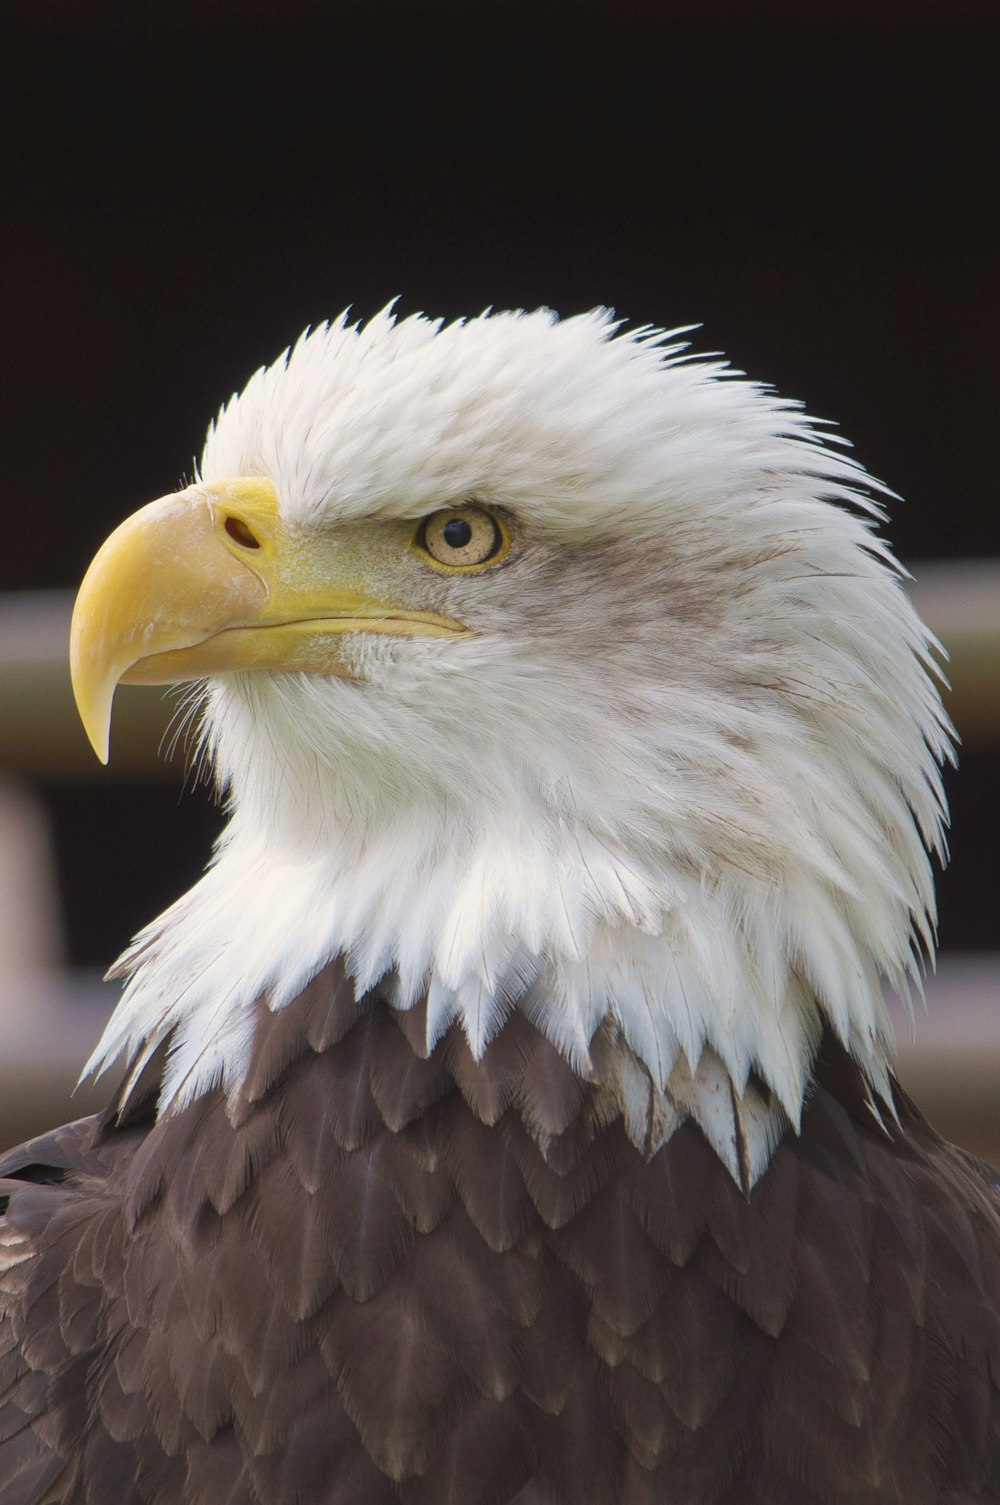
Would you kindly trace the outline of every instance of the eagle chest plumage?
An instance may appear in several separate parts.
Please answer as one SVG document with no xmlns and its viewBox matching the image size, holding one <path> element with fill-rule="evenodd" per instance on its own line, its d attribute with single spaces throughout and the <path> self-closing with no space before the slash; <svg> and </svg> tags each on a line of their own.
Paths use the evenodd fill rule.
<svg viewBox="0 0 1000 1505">
<path fill-rule="evenodd" d="M 994 1381 L 1000 1348 L 1000 1227 L 995 1183 L 978 1164 L 940 1141 L 900 1094 L 898 1126 L 879 1126 L 856 1068 L 831 1038 L 822 1046 L 800 1136 L 789 1133 L 747 1195 L 690 1122 L 650 1157 L 631 1142 L 594 1083 L 580 1080 L 534 1026 L 516 1014 L 477 1062 L 457 1026 L 428 1054 L 421 1046 L 420 1011 L 396 1012 L 377 993 L 360 1001 L 336 964 L 277 1015 L 258 1007 L 252 1063 L 243 1089 L 228 1101 L 217 1090 L 160 1122 L 151 1121 L 159 1062 L 107 1114 L 46 1136 L 0 1163 L 7 1227 L 2 1272 L 0 1500 L 101 1505 L 515 1505 L 934 1505 L 1000 1496 L 1000 1401 Z M 19 1239 L 38 1257 L 18 1262 Z"/>
</svg>

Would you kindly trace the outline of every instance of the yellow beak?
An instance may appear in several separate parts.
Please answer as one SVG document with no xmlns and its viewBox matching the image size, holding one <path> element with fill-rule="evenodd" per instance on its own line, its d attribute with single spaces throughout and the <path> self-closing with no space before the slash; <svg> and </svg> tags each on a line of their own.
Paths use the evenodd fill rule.
<svg viewBox="0 0 1000 1505">
<path fill-rule="evenodd" d="M 113 695 L 119 682 L 165 684 L 236 670 L 265 669 L 349 675 L 339 651 L 345 634 L 357 631 L 449 637 L 464 635 L 466 628 L 449 618 L 377 599 L 362 583 L 372 573 L 355 547 L 335 530 L 292 529 L 281 520 L 276 493 L 269 480 L 253 478 L 196 486 L 151 503 L 126 520 L 105 542 L 86 573 L 74 608 L 70 647 L 72 683 L 79 713 L 98 758 L 107 763 Z"/>
</svg>

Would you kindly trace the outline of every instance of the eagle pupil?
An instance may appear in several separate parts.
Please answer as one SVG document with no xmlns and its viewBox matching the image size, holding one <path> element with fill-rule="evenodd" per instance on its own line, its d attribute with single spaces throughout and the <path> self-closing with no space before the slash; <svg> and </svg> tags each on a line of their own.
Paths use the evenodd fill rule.
<svg viewBox="0 0 1000 1505">
<path fill-rule="evenodd" d="M 468 521 L 458 518 L 453 518 L 446 523 L 442 531 L 442 536 L 448 547 L 457 550 L 466 547 L 472 538 L 472 527 Z"/>
</svg>

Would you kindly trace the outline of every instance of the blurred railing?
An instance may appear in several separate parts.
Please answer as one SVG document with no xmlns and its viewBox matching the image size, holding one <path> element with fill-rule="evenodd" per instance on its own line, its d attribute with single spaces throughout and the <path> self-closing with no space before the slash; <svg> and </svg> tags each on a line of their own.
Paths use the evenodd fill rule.
<svg viewBox="0 0 1000 1505">
<path fill-rule="evenodd" d="M 69 628 L 74 595 L 70 590 L 45 592 L 0 594 L 0 772 L 49 777 L 108 776 L 94 755 L 77 716 L 71 689 L 68 659 Z M 176 769 L 157 754 L 174 705 L 159 687 L 131 687 L 117 696 L 114 714 L 114 776 L 177 777 Z"/>
<path fill-rule="evenodd" d="M 111 775 L 96 760 L 76 717 L 66 664 L 71 592 L 0 596 L 0 1023 L 5 1044 L 0 1054 L 0 1147 L 104 1102 L 107 1090 L 86 1088 L 70 1103 L 69 1092 L 117 996 L 117 989 L 92 977 L 63 973 L 58 962 L 59 915 L 44 812 L 32 792 L 33 777 L 182 777 L 183 759 L 169 764 L 158 751 L 177 704 L 156 688 L 127 688 L 117 694 Z M 900 1077 L 937 1126 L 962 1145 L 1000 1164 L 1000 936 L 996 956 L 944 956 L 912 1023 L 897 1009 Z M 919 611 L 947 650 L 948 708 L 967 746 L 1000 745 L 1000 561 L 915 565 L 912 594 Z"/>
<path fill-rule="evenodd" d="M 1000 955 L 942 955 L 936 974 L 928 980 L 926 1004 L 916 999 L 911 1013 L 895 1000 L 890 1001 L 897 1046 L 897 1069 L 901 1082 L 933 1124 L 951 1140 L 1000 1167 Z M 102 982 L 96 974 L 35 971 L 0 973 L 0 1024 L 5 1042 L 0 1057 L 0 1150 L 67 1120 L 100 1110 L 108 1101 L 116 1072 L 100 1083 L 87 1082 L 74 1092 L 75 1085 L 118 996 L 118 985 Z"/>
<path fill-rule="evenodd" d="M 75 776 L 102 773 L 77 719 L 70 688 L 67 648 L 73 593 L 57 591 L 0 595 L 0 770 Z M 1000 559 L 983 562 L 924 563 L 914 566 L 911 593 L 919 611 L 950 655 L 945 669 L 952 688 L 946 702 L 965 743 L 1000 742 Z M 114 711 L 113 770 L 116 775 L 177 776 L 157 751 L 176 703 L 155 687 L 128 687 L 118 692 Z"/>
</svg>

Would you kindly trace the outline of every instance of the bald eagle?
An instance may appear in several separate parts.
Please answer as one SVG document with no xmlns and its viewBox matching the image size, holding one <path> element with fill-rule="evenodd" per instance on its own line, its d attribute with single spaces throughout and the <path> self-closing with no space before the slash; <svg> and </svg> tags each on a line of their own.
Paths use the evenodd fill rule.
<svg viewBox="0 0 1000 1505">
<path fill-rule="evenodd" d="M 624 330 L 608 315 L 494 314 L 446 325 L 386 311 L 361 327 L 343 320 L 308 333 L 219 413 L 194 484 L 135 513 L 102 546 L 80 590 L 70 645 L 76 700 L 102 759 L 118 682 L 195 683 L 202 737 L 230 816 L 205 877 L 138 936 L 115 969 L 127 986 L 87 1070 L 121 1069 L 109 1109 L 10 1152 L 0 1164 L 0 1503 L 7 1505 L 957 1505 L 1000 1500 L 1000 1208 L 995 1174 L 936 1136 L 895 1082 L 882 989 L 918 978 L 935 941 L 931 863 L 946 818 L 939 768 L 951 749 L 928 637 L 877 529 L 884 489 L 790 404 L 657 329 Z"/>
</svg>

